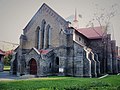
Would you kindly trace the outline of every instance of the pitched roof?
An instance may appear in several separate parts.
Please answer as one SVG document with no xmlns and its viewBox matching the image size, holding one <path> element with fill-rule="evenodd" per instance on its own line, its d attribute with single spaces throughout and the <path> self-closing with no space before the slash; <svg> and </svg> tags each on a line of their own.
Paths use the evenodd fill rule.
<svg viewBox="0 0 120 90">
<path fill-rule="evenodd" d="M 5 55 L 5 52 L 0 49 L 0 55 Z"/>
<path fill-rule="evenodd" d="M 10 51 L 5 51 L 5 55 L 4 53 L 5 56 L 12 55 L 14 51 L 15 50 L 8 50 Z"/>
<path fill-rule="evenodd" d="M 40 12 L 44 12 L 43 11 L 49 14 L 49 16 L 51 12 L 51 14 L 55 19 L 57 21 L 62 25 L 67 26 L 67 21 L 53 10 L 53 9 L 48 6 L 47 4 L 43 3 L 43 4 L 40 8 L 31 19 L 24 29 L 23 29 L 26 33 L 28 29 L 32 26 L 35 21 L 37 16 L 40 14 L 42 13 Z"/>
<path fill-rule="evenodd" d="M 27 53 L 30 53 L 32 49 L 33 50 L 36 52 L 38 52 L 36 53 L 40 55 L 41 54 L 45 55 L 44 54 L 50 53 L 49 52 L 53 50 L 51 49 L 46 49 L 48 50 L 41 49 L 39 50 L 34 47 Z"/>
<path fill-rule="evenodd" d="M 42 50 L 42 49 L 38 51 L 42 54 L 46 54 L 52 50 Z"/>
<path fill-rule="evenodd" d="M 82 34 L 89 39 L 97 39 L 102 38 L 102 36 L 104 33 L 101 27 L 93 27 L 95 28 L 90 27 L 88 28 L 83 28 L 77 29 L 78 32 Z"/>
</svg>

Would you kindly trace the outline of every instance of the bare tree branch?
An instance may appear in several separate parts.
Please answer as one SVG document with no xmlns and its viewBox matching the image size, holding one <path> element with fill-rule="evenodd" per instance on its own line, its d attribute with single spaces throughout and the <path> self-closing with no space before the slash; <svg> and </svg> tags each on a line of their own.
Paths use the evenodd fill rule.
<svg viewBox="0 0 120 90">
<path fill-rule="evenodd" d="M 109 25 L 112 18 L 115 17 L 116 13 L 117 15 L 117 8 L 115 8 L 119 5 L 117 4 L 113 4 L 110 8 L 109 12 L 108 10 L 107 12 L 105 8 L 103 8 L 99 10 L 96 11 L 101 11 L 101 13 L 99 13 L 95 12 L 94 14 L 94 18 L 88 22 L 88 25 L 87 23 L 86 27 L 90 27 L 89 26 L 93 28 L 93 29 L 99 36 L 103 38 L 106 34 L 107 34 Z M 102 36 L 96 31 L 94 27 L 94 23 L 95 21 L 98 22 L 98 23 L 102 30 L 103 29 L 104 31 Z M 96 9 L 98 9 L 98 4 L 96 4 Z M 104 27 L 105 28 L 103 28 L 103 27 Z"/>
</svg>

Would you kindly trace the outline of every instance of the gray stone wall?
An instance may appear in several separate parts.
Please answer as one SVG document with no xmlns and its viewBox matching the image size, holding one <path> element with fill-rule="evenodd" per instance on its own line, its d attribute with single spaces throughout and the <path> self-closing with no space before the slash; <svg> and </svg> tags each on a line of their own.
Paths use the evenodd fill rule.
<svg viewBox="0 0 120 90">
<path fill-rule="evenodd" d="M 116 42 L 115 41 L 111 41 L 111 35 L 109 34 L 105 36 L 103 37 L 105 38 L 96 40 L 91 40 L 88 44 L 89 47 L 93 49 L 91 50 L 98 55 L 98 59 L 100 62 L 100 70 L 101 74 L 103 74 L 107 73 L 112 74 L 116 72 L 117 74 L 117 66 L 116 55 L 116 51 L 115 53 L 116 49 Z"/>
<path fill-rule="evenodd" d="M 120 57 L 117 58 L 118 62 L 118 73 L 120 73 Z"/>
<path fill-rule="evenodd" d="M 73 54 L 74 59 L 73 64 L 74 72 L 74 76 L 76 76 L 83 77 L 84 69 L 83 70 L 84 64 L 84 57 L 83 53 L 84 53 L 83 47 L 78 44 L 75 42 L 74 43 L 74 56 Z"/>
<path fill-rule="evenodd" d="M 4 56 L 2 55 L 0 55 L 0 72 L 2 72 L 4 67 L 4 62 L 3 64 Z"/>
<path fill-rule="evenodd" d="M 117 74 L 118 72 L 117 60 L 116 57 L 117 57 L 116 54 L 116 41 L 114 40 L 112 40 L 111 43 L 112 56 L 112 62 L 113 70 L 113 74 Z"/>
<path fill-rule="evenodd" d="M 105 73 L 106 64 L 105 63 L 105 58 L 104 60 L 105 52 L 104 54 L 105 50 L 104 52 L 105 48 L 104 50 L 104 44 L 102 43 L 102 39 L 98 39 L 94 40 L 89 40 L 87 44 L 88 47 L 92 49 L 93 53 L 96 53 L 98 56 L 98 61 L 100 61 L 100 71 L 102 74 Z M 105 67 L 105 68 L 104 69 L 104 67 Z"/>
<path fill-rule="evenodd" d="M 31 59 L 32 59 L 36 60 L 37 66 L 37 76 L 46 76 L 53 75 L 54 62 L 53 64 L 54 60 L 54 55 L 53 51 L 50 51 L 50 52 L 46 54 L 42 54 L 38 53 L 33 49 L 29 52 L 31 53 L 27 53 L 25 58 L 26 60 L 26 68 L 25 72 L 26 74 L 30 74 L 30 67 L 29 63 Z"/>
<path fill-rule="evenodd" d="M 86 47 L 84 47 L 84 52 L 83 53 L 84 57 L 83 62 L 83 76 L 86 77 L 92 77 L 91 72 L 91 61 L 88 56 L 89 54 L 89 52 L 88 52 Z"/>
<path fill-rule="evenodd" d="M 95 52 L 94 55 L 94 59 L 96 62 L 96 69 L 97 77 L 101 76 L 100 75 L 100 61 L 98 60 L 98 56 Z"/>
<path fill-rule="evenodd" d="M 59 37 L 60 35 L 59 44 L 59 49 L 57 54 L 56 52 L 57 56 L 58 58 L 59 56 L 59 75 L 73 75 L 73 30 L 71 29 L 67 29 L 65 30 L 60 32 Z"/>
<path fill-rule="evenodd" d="M 67 22 L 61 17 L 56 13 L 49 7 L 45 4 L 38 10 L 38 11 L 32 19 L 25 28 L 24 31 L 24 35 L 25 35 L 27 39 L 25 43 L 24 41 L 24 45 L 23 48 L 28 49 L 32 49 L 30 48 L 37 46 L 35 45 L 36 41 L 36 32 L 35 32 L 38 26 L 39 26 L 41 31 L 42 27 L 42 20 L 45 20 L 46 24 L 45 22 L 45 29 L 46 31 L 46 26 L 49 25 L 50 25 L 50 32 L 52 32 L 50 36 L 51 36 L 50 44 L 52 44 L 49 46 L 54 47 L 58 47 L 59 45 L 59 35 L 60 31 L 65 30 L 67 26 Z M 45 41 L 44 44 L 45 46 Z"/>
<path fill-rule="evenodd" d="M 113 72 L 112 60 L 112 56 L 111 45 L 111 35 L 109 33 L 107 36 L 107 72 L 108 74 L 112 74 Z"/>
<path fill-rule="evenodd" d="M 94 59 L 94 55 L 92 51 L 90 51 L 89 56 L 88 56 L 91 61 L 91 73 L 92 77 L 97 77 L 96 68 L 96 61 Z"/>
</svg>

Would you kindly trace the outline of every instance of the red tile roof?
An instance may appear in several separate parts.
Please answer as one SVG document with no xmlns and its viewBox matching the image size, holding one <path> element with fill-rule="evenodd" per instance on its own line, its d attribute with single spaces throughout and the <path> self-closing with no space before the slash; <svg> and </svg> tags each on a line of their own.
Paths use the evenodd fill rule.
<svg viewBox="0 0 120 90">
<path fill-rule="evenodd" d="M 47 54 L 50 50 L 40 50 L 38 51 L 42 54 Z"/>
<path fill-rule="evenodd" d="M 5 55 L 5 52 L 0 49 L 0 55 Z"/>
<path fill-rule="evenodd" d="M 95 28 L 89 27 L 91 28 L 85 28 L 77 29 L 77 31 L 85 36 L 89 39 L 96 39 L 101 38 L 101 37 L 103 34 L 104 33 L 101 27 L 93 27 Z"/>
<path fill-rule="evenodd" d="M 5 56 L 12 55 L 14 51 L 15 50 L 8 50 L 10 51 L 5 51 Z"/>
</svg>

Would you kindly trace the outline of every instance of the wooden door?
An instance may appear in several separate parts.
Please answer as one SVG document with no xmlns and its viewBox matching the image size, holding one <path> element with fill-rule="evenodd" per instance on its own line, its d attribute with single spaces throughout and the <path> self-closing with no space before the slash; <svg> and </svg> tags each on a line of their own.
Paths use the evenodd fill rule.
<svg viewBox="0 0 120 90">
<path fill-rule="evenodd" d="M 37 64 L 35 59 L 31 59 L 29 63 L 30 67 L 30 74 L 35 75 L 37 74 Z"/>
</svg>

